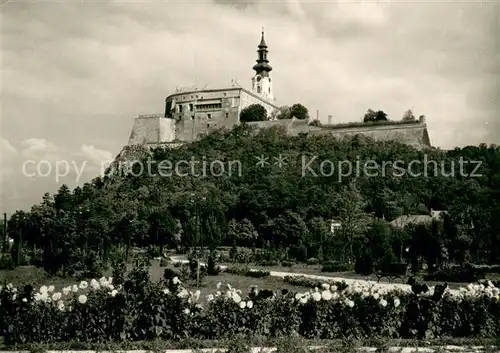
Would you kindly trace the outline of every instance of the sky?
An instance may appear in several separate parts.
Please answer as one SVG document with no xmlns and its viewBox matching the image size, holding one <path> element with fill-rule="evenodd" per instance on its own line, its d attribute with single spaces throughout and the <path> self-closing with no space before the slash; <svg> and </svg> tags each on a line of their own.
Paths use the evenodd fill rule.
<svg viewBox="0 0 500 353">
<path fill-rule="evenodd" d="M 2 26 L 1 169 L 0 212 L 12 212 L 38 203 L 45 192 L 55 192 L 64 182 L 72 188 L 98 175 L 128 141 L 135 117 L 139 114 L 163 113 L 165 97 L 172 93 L 176 86 L 203 85 L 227 86 L 233 78 L 243 87 L 249 88 L 263 26 L 267 44 L 277 105 L 303 104 L 324 123 L 331 114 L 333 122 L 360 121 L 367 109 L 384 110 L 390 119 L 399 120 L 407 109 L 412 108 L 416 116 L 425 115 L 432 144 L 443 149 L 469 145 L 500 143 L 500 6 L 498 1 L 329 1 L 267 0 L 247 2 L 239 1 L 40 1 L 2 0 L 1 17 Z M 69 173 L 59 178 L 56 174 L 57 165 L 61 174 Z"/>
</svg>

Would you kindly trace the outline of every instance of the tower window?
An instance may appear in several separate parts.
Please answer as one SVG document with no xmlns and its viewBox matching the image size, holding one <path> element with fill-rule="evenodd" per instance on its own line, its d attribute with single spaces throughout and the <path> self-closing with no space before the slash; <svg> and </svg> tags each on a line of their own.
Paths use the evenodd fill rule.
<svg viewBox="0 0 500 353">
<path fill-rule="evenodd" d="M 269 86 L 268 91 L 269 95 L 271 92 L 271 88 Z"/>
<path fill-rule="evenodd" d="M 227 119 L 229 114 L 227 113 L 225 113 L 225 118 Z"/>
<path fill-rule="evenodd" d="M 178 106 L 179 112 L 180 113 L 182 113 L 182 105 L 180 105 Z"/>
<path fill-rule="evenodd" d="M 191 117 L 193 121 L 195 120 L 195 116 L 194 115 Z"/>
<path fill-rule="evenodd" d="M 211 114 L 207 114 L 207 118 L 210 119 L 211 119 Z"/>
<path fill-rule="evenodd" d="M 193 107 L 194 109 L 193 104 L 189 104 L 189 110 L 192 111 L 193 111 Z"/>
<path fill-rule="evenodd" d="M 257 86 L 257 93 L 261 93 L 261 87 L 259 86 Z"/>
</svg>

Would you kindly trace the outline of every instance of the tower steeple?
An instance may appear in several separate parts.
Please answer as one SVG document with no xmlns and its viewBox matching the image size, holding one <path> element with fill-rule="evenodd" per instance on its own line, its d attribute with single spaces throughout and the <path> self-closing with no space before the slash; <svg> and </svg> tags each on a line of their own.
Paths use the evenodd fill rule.
<svg viewBox="0 0 500 353">
<path fill-rule="evenodd" d="M 262 28 L 261 39 L 257 52 L 258 54 L 257 63 L 253 66 L 253 70 L 256 72 L 254 77 L 252 79 L 252 91 L 257 94 L 262 96 L 270 100 L 274 100 L 272 89 L 271 78 L 268 72 L 272 71 L 272 68 L 267 57 L 268 52 L 267 45 L 264 38 L 264 28 Z"/>
</svg>

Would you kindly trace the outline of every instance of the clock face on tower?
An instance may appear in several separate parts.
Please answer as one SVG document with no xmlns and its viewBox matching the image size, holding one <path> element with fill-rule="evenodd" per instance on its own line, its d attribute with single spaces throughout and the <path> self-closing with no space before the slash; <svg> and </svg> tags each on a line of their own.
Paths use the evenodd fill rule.
<svg viewBox="0 0 500 353">
<path fill-rule="evenodd" d="M 261 77 L 259 76 L 257 76 L 257 82 L 260 82 L 261 81 Z"/>
</svg>

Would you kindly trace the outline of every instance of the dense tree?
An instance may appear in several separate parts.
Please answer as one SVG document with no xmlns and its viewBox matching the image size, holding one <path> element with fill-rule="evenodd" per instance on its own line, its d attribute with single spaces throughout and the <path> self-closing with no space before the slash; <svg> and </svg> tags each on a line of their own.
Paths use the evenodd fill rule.
<svg viewBox="0 0 500 353">
<path fill-rule="evenodd" d="M 415 117 L 411 108 L 404 113 L 404 114 L 402 118 L 403 121 L 415 121 Z"/>
<path fill-rule="evenodd" d="M 364 116 L 363 122 L 370 122 L 385 121 L 389 120 L 387 118 L 387 114 L 384 112 L 380 110 L 378 111 L 374 111 L 370 109 L 369 108 L 367 112 Z"/>
<path fill-rule="evenodd" d="M 191 144 L 178 149 L 156 149 L 150 156 L 156 161 L 217 160 L 226 162 L 224 174 L 211 175 L 209 168 L 205 176 L 177 175 L 167 178 L 156 175 L 100 177 L 73 190 L 63 186 L 53 195 L 48 194 L 28 212 L 12 214 L 8 222 L 8 237 L 18 240 L 21 250 L 13 254 L 28 252 L 32 259 L 39 259 L 49 271 L 65 272 L 84 267 L 95 254 L 105 263 L 110 250 L 119 247 L 173 246 L 178 247 L 233 245 L 236 238 L 237 245 L 265 247 L 268 243 L 279 250 L 286 248 L 306 249 L 307 255 L 339 260 L 352 263 L 359 251 L 370 251 L 376 263 L 391 255 L 382 253 L 379 245 L 389 240 L 394 257 L 416 261 L 421 259 L 436 267 L 467 260 L 488 263 L 500 263 L 500 147 L 493 145 L 470 146 L 449 151 L 435 150 L 420 150 L 397 142 L 355 138 L 337 139 L 331 136 L 287 136 L 285 132 L 276 128 L 255 131 L 249 126 L 242 124 L 229 131 L 216 131 Z M 460 175 L 458 168 L 454 175 L 444 176 L 439 172 L 416 178 L 406 173 L 396 176 L 389 171 L 384 175 L 372 176 L 354 173 L 330 175 L 323 161 L 349 161 L 354 165 L 369 160 L 379 163 L 400 160 L 406 166 L 413 160 L 423 161 L 425 156 L 439 164 L 458 167 L 460 161 L 481 161 L 480 169 L 474 172 L 482 176 L 472 178 Z M 431 208 L 448 211 L 440 226 L 389 230 L 373 220 L 384 218 L 388 223 L 400 215 L 428 214 Z M 332 238 L 328 222 L 333 218 L 338 219 L 342 227 Z M 241 168 L 228 173 L 227 161 L 239 161 Z M 263 166 L 256 164 L 256 156 L 270 156 Z M 272 157 L 284 157 L 285 163 L 279 168 Z M 472 173 L 476 164 L 465 164 L 465 172 Z M 317 156 L 306 171 L 303 164 Z M 289 252 L 298 256 L 303 250 Z"/>
<path fill-rule="evenodd" d="M 242 110 L 240 114 L 240 121 L 243 122 L 262 121 L 266 121 L 267 119 L 267 112 L 265 108 L 261 105 L 259 104 L 252 104 Z"/>
<path fill-rule="evenodd" d="M 295 119 L 305 120 L 309 119 L 309 113 L 307 108 L 299 103 L 295 103 L 290 109 L 290 114 L 291 116 L 297 118 Z"/>
</svg>

